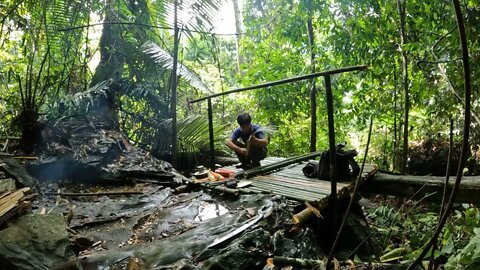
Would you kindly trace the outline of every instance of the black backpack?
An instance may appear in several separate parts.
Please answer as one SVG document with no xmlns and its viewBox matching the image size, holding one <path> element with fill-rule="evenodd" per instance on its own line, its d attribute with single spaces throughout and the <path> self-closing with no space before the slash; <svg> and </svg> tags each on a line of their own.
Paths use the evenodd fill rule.
<svg viewBox="0 0 480 270">
<path fill-rule="evenodd" d="M 336 151 L 336 179 L 340 181 L 347 180 L 358 176 L 360 169 L 358 164 L 353 158 L 359 154 L 354 150 L 343 151 L 345 144 L 338 144 Z M 330 154 L 329 149 L 321 154 L 318 169 L 318 179 L 330 181 Z"/>
</svg>

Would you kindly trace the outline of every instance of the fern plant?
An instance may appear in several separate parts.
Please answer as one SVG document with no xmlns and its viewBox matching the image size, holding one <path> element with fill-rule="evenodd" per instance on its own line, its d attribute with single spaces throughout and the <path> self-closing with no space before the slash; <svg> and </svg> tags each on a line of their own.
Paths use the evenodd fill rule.
<svg viewBox="0 0 480 270">
<path fill-rule="evenodd" d="M 179 153 L 178 154 L 178 161 L 193 165 L 201 163 L 198 159 L 200 154 L 207 152 L 209 145 L 209 137 L 208 118 L 196 115 L 198 116 L 189 116 L 183 119 L 177 121 L 178 138 L 177 145 Z M 171 119 L 167 119 L 159 123 L 158 130 L 152 146 L 152 152 L 160 156 L 168 156 L 171 148 L 171 137 L 172 123 Z M 214 134 L 215 142 L 218 150 L 224 139 L 223 133 L 225 126 L 219 124 L 214 124 Z"/>
</svg>

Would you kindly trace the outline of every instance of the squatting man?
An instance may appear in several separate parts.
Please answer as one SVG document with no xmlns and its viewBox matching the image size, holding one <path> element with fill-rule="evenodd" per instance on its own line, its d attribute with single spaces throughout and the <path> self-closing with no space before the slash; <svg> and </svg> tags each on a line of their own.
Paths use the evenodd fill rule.
<svg viewBox="0 0 480 270">
<path fill-rule="evenodd" d="M 259 125 L 250 123 L 252 122 L 251 116 L 247 113 L 245 113 L 238 115 L 237 122 L 239 126 L 235 129 L 226 143 L 226 146 L 235 152 L 241 163 L 239 167 L 246 169 L 260 166 L 260 161 L 266 157 L 267 151 L 267 147 L 268 142 L 263 131 Z"/>
</svg>

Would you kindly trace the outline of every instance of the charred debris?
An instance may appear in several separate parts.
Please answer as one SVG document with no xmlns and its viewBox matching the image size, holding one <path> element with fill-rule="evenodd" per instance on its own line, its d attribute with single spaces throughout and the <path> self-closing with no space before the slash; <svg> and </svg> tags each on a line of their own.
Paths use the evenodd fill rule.
<svg viewBox="0 0 480 270">
<path fill-rule="evenodd" d="M 283 197 L 266 194 L 243 194 L 238 186 L 200 183 L 180 174 L 167 163 L 130 144 L 123 134 L 107 122 L 70 118 L 57 122 L 41 132 L 40 147 L 34 156 L 3 155 L 0 164 L 0 264 L 3 269 L 293 269 L 325 268 L 326 258 L 333 240 L 333 234 L 328 205 L 322 206 L 289 200 Z M 369 236 L 369 228 L 359 205 L 349 217 L 345 238 L 336 255 L 335 268 L 340 269 L 353 264 L 349 259 L 357 256 L 367 261 L 379 253 L 378 245 Z M 346 203 L 340 202 L 338 208 L 346 208 Z"/>
</svg>

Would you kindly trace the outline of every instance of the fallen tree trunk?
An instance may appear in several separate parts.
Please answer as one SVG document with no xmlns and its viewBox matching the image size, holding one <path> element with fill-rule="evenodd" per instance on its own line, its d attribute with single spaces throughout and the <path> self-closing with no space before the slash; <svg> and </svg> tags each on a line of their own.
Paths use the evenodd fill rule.
<svg viewBox="0 0 480 270">
<path fill-rule="evenodd" d="M 381 173 L 377 173 L 376 175 L 364 183 L 361 187 L 361 193 L 379 194 L 392 195 L 406 197 L 418 200 L 427 196 L 429 201 L 441 202 L 444 184 L 444 177 L 424 176 L 400 175 L 393 175 Z M 480 176 L 467 176 L 462 178 L 459 192 L 456 198 L 456 203 L 480 203 L 480 196 L 477 195 L 480 190 Z M 450 192 L 454 184 L 450 182 L 446 192 Z"/>
</svg>

